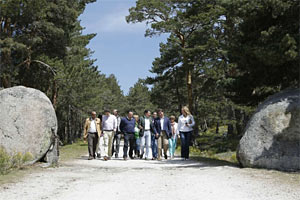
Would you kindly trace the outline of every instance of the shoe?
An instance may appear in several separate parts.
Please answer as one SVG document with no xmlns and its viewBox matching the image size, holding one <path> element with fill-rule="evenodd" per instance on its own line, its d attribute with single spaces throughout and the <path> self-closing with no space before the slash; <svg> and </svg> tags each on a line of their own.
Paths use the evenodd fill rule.
<svg viewBox="0 0 300 200">
<path fill-rule="evenodd" d="M 130 159 L 134 159 L 134 157 L 132 156 L 130 156 Z"/>
<path fill-rule="evenodd" d="M 118 158 L 118 154 L 115 154 L 115 158 Z"/>
<path fill-rule="evenodd" d="M 141 154 L 140 157 L 141 160 L 143 158 L 143 154 Z"/>
<path fill-rule="evenodd" d="M 164 155 L 164 158 L 167 159 L 169 157 L 166 155 Z"/>
<path fill-rule="evenodd" d="M 149 159 L 145 157 L 146 162 L 148 159 L 149 161 Z"/>
<path fill-rule="evenodd" d="M 126 161 L 128 160 L 127 157 L 122 158 Z"/>
<path fill-rule="evenodd" d="M 108 157 L 106 156 L 104 156 L 104 161 L 107 161 L 108 159 Z"/>
<path fill-rule="evenodd" d="M 97 153 L 97 158 L 101 159 L 99 158 L 101 158 L 101 154 L 99 153 Z"/>
<path fill-rule="evenodd" d="M 156 159 L 159 161 L 162 161 L 162 159 L 160 158 Z"/>
<path fill-rule="evenodd" d="M 90 157 L 89 155 L 88 160 L 93 160 L 94 159 L 91 155 Z"/>
<path fill-rule="evenodd" d="M 108 160 L 111 160 L 111 157 L 107 157 Z"/>
<path fill-rule="evenodd" d="M 154 158 L 153 156 L 152 160 L 156 160 L 155 156 Z"/>
</svg>

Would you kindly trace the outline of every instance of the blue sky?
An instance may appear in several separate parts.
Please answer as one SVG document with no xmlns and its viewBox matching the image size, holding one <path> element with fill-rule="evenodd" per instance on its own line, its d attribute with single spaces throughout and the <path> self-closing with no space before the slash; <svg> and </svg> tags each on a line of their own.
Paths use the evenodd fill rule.
<svg viewBox="0 0 300 200">
<path fill-rule="evenodd" d="M 87 47 L 95 51 L 92 58 L 97 59 L 96 64 L 101 72 L 107 75 L 114 74 L 117 78 L 121 87 L 125 94 L 127 94 L 129 90 L 139 78 L 145 78 L 148 76 L 154 76 L 149 71 L 151 68 L 154 58 L 159 56 L 159 43 L 167 40 L 165 35 L 151 37 L 153 38 L 143 37 L 146 29 L 146 23 L 131 24 L 127 24 L 125 18 L 129 14 L 128 9 L 135 5 L 135 0 L 98 0 L 97 2 L 89 4 L 86 8 L 85 12 L 80 16 L 81 24 L 85 29 L 83 33 L 97 33 L 97 35 L 90 43 Z"/>
</svg>

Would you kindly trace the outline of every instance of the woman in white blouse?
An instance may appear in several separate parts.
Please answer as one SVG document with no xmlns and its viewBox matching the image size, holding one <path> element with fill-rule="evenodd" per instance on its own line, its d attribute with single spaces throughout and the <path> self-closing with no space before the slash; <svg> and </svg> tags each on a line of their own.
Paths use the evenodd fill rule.
<svg viewBox="0 0 300 200">
<path fill-rule="evenodd" d="M 178 129 L 178 125 L 175 121 L 176 116 L 170 116 L 171 127 L 172 135 L 170 139 L 169 137 L 169 148 L 170 158 L 173 159 L 174 157 L 176 146 L 178 134 L 179 134 Z"/>
<path fill-rule="evenodd" d="M 189 158 L 189 149 L 191 137 L 195 123 L 194 119 L 190 112 L 188 107 L 186 106 L 184 106 L 181 111 L 182 113 L 178 120 L 178 130 L 180 134 L 181 142 L 181 156 L 183 160 L 188 160 Z"/>
</svg>

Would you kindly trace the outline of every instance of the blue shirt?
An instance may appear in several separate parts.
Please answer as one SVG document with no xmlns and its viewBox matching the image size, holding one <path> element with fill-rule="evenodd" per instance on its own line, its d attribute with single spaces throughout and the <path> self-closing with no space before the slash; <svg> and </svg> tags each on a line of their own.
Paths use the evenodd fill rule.
<svg viewBox="0 0 300 200">
<path fill-rule="evenodd" d="M 133 118 L 130 120 L 126 117 L 122 118 L 121 121 L 120 126 L 121 132 L 126 133 L 133 133 L 135 132 L 134 128 L 135 130 L 135 119 Z"/>
</svg>

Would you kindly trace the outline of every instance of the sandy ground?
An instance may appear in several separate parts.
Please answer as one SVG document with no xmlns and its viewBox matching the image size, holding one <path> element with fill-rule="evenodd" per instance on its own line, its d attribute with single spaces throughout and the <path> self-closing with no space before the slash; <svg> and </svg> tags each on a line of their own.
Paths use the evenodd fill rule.
<svg viewBox="0 0 300 200">
<path fill-rule="evenodd" d="M 141 199 L 146 200 L 166 199 L 183 200 L 292 200 L 300 200 L 300 174 L 282 173 L 283 172 L 251 169 L 242 169 L 222 164 L 213 165 L 208 163 L 195 161 L 191 160 L 187 161 L 182 161 L 178 158 L 171 160 L 156 161 L 136 160 L 123 161 L 122 159 L 113 159 L 109 161 L 97 160 L 87 160 L 87 155 L 77 159 L 62 163 L 60 167 L 56 168 L 46 168 L 30 174 L 17 183 L 4 184 L 0 186 L 0 200 L 39 200 L 43 199 L 64 200 L 83 200 L 87 199 L 104 200 L 128 200 L 126 199 L 135 200 Z"/>
</svg>

